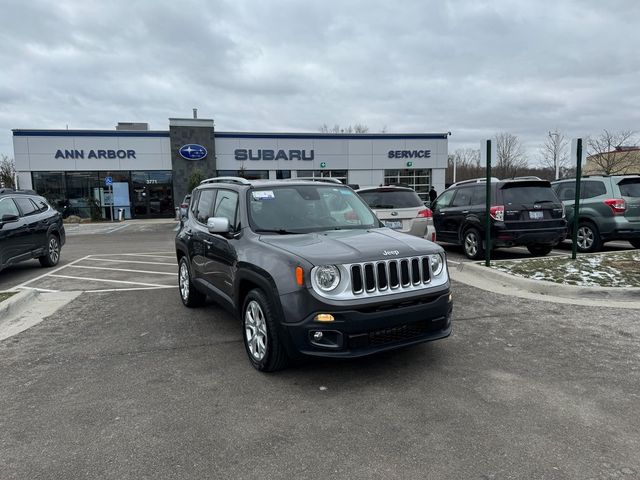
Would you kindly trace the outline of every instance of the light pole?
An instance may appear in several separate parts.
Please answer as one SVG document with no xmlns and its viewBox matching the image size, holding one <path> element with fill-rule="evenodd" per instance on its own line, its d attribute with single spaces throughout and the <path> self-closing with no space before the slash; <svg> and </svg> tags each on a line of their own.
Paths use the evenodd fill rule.
<svg viewBox="0 0 640 480">
<path fill-rule="evenodd" d="M 553 132 L 549 131 L 548 134 L 551 139 L 552 137 L 553 160 L 555 171 L 555 179 L 557 180 L 559 179 L 559 175 L 558 152 L 558 139 L 559 135 L 557 132 Z"/>
</svg>

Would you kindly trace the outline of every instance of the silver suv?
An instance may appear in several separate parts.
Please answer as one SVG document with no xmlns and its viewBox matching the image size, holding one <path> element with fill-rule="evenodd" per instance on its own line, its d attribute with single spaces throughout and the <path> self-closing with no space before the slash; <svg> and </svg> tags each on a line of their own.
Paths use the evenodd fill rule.
<svg viewBox="0 0 640 480">
<path fill-rule="evenodd" d="M 405 233 L 424 238 L 433 242 L 436 242 L 436 232 L 434 227 L 432 211 L 423 202 L 417 193 L 412 188 L 393 186 L 382 186 L 378 187 L 364 188 L 357 190 L 358 194 L 369 206 L 386 227 Z"/>
<path fill-rule="evenodd" d="M 600 250 L 603 244 L 608 241 L 619 240 L 628 240 L 634 248 L 640 248 L 640 175 L 623 175 L 619 176 L 583 176 L 580 185 L 581 199 L 577 237 L 577 249 L 581 252 L 594 252 Z M 573 226 L 575 195 L 575 179 L 564 179 L 552 183 L 552 187 L 565 206 L 569 227 Z"/>
</svg>

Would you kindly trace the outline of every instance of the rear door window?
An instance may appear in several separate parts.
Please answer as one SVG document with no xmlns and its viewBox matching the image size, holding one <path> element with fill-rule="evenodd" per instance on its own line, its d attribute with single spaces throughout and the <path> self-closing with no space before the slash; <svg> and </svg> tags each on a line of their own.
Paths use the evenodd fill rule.
<svg viewBox="0 0 640 480">
<path fill-rule="evenodd" d="M 408 190 L 375 190 L 373 191 L 359 192 L 359 195 L 372 209 L 393 208 L 397 209 L 402 208 L 411 208 L 420 207 L 424 205 L 423 201 L 420 198 L 414 191 Z"/>
<path fill-rule="evenodd" d="M 629 178 L 627 179 L 622 179 L 619 183 L 620 192 L 622 196 L 640 198 L 640 178 Z"/>
<path fill-rule="evenodd" d="M 566 201 L 575 200 L 575 182 L 566 182 L 558 185 L 555 190 L 558 196 L 561 201 Z"/>
<path fill-rule="evenodd" d="M 584 199 L 594 198 L 595 197 L 606 194 L 606 187 L 602 181 L 582 181 L 581 184 L 581 198 Z"/>
<path fill-rule="evenodd" d="M 474 186 L 472 190 L 471 203 L 473 205 L 486 205 L 486 186 Z"/>
<path fill-rule="evenodd" d="M 28 216 L 33 214 L 38 213 L 38 209 L 34 203 L 27 197 L 20 197 L 15 199 L 15 201 L 24 216 Z"/>
<path fill-rule="evenodd" d="M 462 207 L 470 205 L 471 201 L 472 191 L 470 188 L 460 188 L 457 192 L 451 204 L 451 207 Z"/>
</svg>

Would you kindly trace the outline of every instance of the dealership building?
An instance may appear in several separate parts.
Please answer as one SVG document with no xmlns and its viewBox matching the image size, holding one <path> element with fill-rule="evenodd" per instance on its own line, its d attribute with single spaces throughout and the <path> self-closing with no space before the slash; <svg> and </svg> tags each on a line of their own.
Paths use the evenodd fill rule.
<svg viewBox="0 0 640 480">
<path fill-rule="evenodd" d="M 114 130 L 51 130 L 13 129 L 14 156 L 20 189 L 34 189 L 67 215 L 74 214 L 84 217 L 110 218 L 111 207 L 124 210 L 125 218 L 171 217 L 191 184 L 196 177 L 241 176 L 250 179 L 282 179 L 304 177 L 335 177 L 346 183 L 363 186 L 403 184 L 412 187 L 426 200 L 431 185 L 439 192 L 444 189 L 448 147 L 448 133 L 386 134 L 287 133 L 221 132 L 215 130 L 213 120 L 194 118 L 170 118 L 168 130 L 149 130 L 147 124 L 133 123 L 119 123 Z"/>
</svg>

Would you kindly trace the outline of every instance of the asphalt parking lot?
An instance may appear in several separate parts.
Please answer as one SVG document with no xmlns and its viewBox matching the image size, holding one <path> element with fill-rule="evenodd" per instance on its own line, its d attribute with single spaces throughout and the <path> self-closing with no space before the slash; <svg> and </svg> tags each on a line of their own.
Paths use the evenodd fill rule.
<svg viewBox="0 0 640 480">
<path fill-rule="evenodd" d="M 167 223 L 144 229 L 70 235 L 59 268 L 45 271 L 30 261 L 0 273 L 0 285 L 53 290 L 81 289 L 84 293 L 43 322 L 0 343 L 0 477 L 4 479 L 43 478 L 315 478 L 545 479 L 636 478 L 640 477 L 640 310 L 558 304 L 504 296 L 454 282 L 454 334 L 445 340 L 354 361 L 311 361 L 274 374 L 261 374 L 252 368 L 243 349 L 239 322 L 213 303 L 191 311 L 182 306 L 176 289 L 175 258 L 172 254 L 173 224 Z"/>
</svg>

